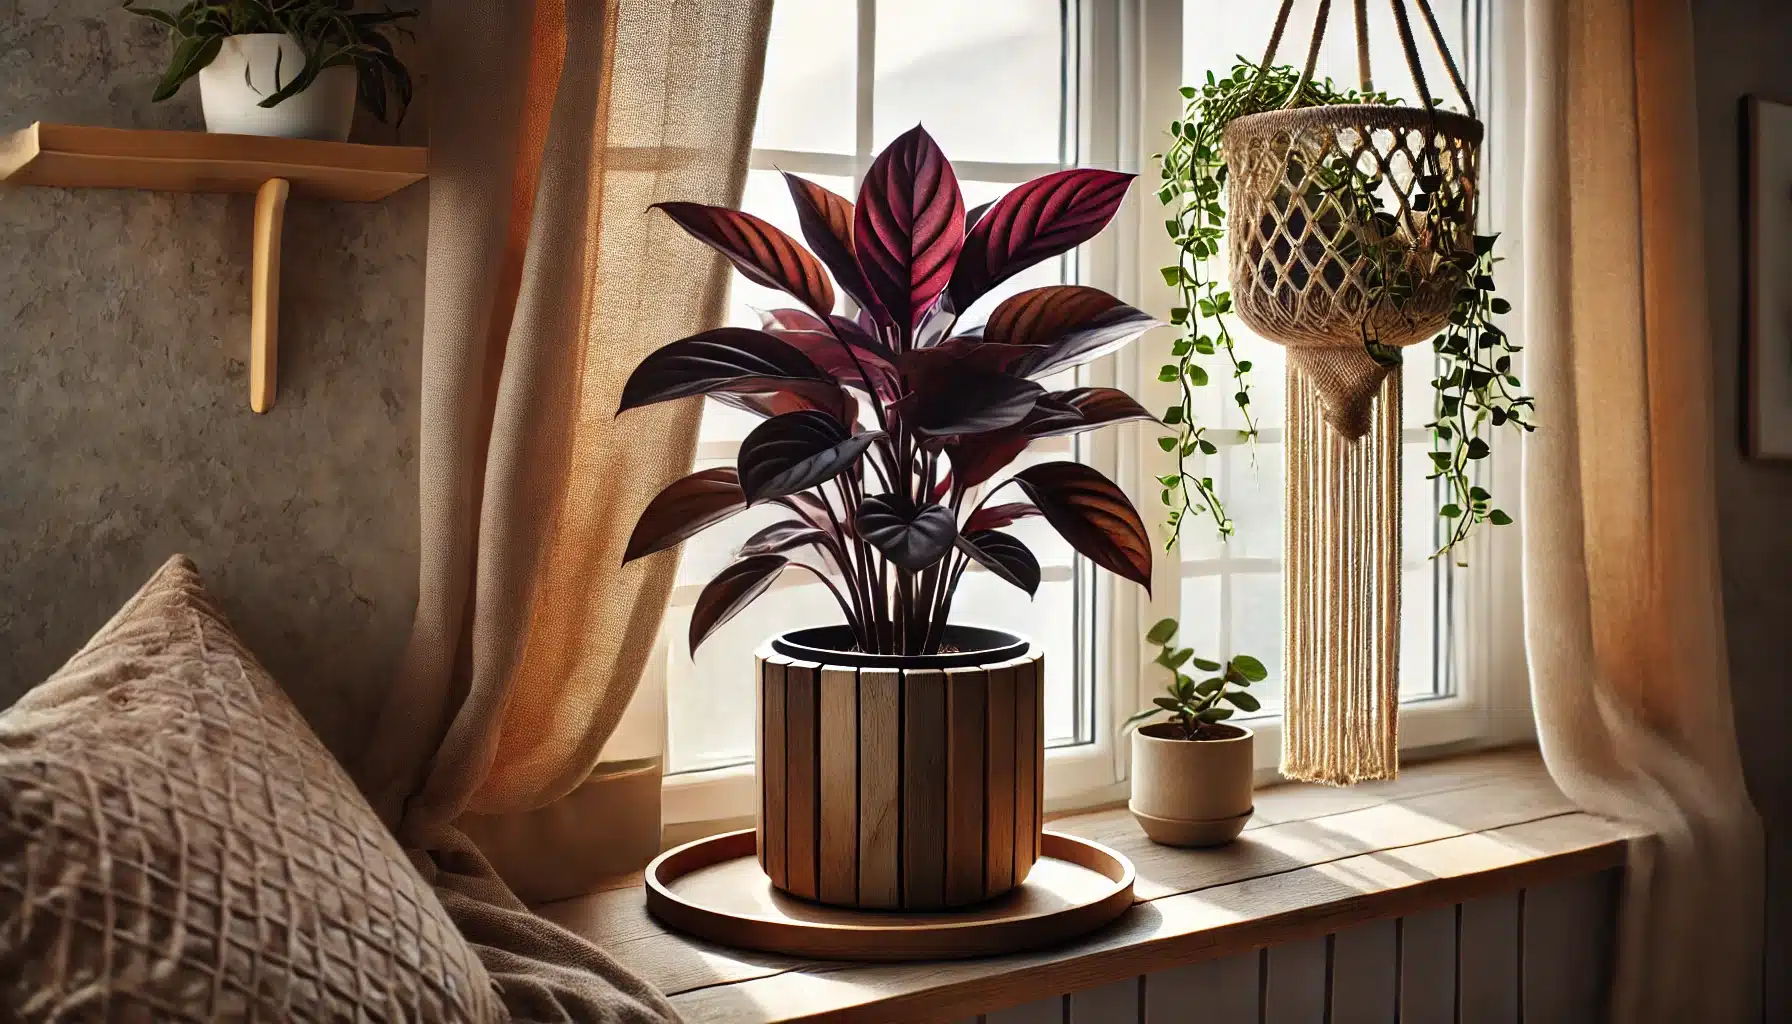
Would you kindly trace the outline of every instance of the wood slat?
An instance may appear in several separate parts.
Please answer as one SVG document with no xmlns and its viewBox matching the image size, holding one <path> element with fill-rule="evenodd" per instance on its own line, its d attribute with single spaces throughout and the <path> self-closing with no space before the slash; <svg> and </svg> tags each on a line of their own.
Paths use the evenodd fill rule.
<svg viewBox="0 0 1792 1024">
<path fill-rule="evenodd" d="M 1519 893 L 1509 892 L 1464 902 L 1460 908 L 1458 939 L 1458 970 L 1459 982 L 1458 1021 L 1462 1024 L 1517 1024 L 1519 1016 Z"/>
<path fill-rule="evenodd" d="M 1057 996 L 1051 998 L 1034 1001 L 1017 1006 L 1002 1008 L 985 1014 L 985 1024 L 1064 1024 L 1066 1017 L 1066 996 Z"/>
<path fill-rule="evenodd" d="M 1131 978 L 1069 995 L 1068 1024 L 1137 1024 L 1141 1019 L 1141 998 L 1143 978 Z"/>
<path fill-rule="evenodd" d="M 1603 1020 L 1612 972 L 1613 924 L 1616 918 L 1617 875 L 1612 871 L 1537 887 L 1525 892 L 1521 942 L 1523 986 L 1521 994 L 1525 1022 Z"/>
<path fill-rule="evenodd" d="M 1621 866 L 1632 830 L 1590 815 L 1571 813 L 1544 820 L 1375 853 L 1153 901 L 1146 913 L 1135 912 L 1072 946 L 985 960 L 933 963 L 910 968 L 822 965 L 689 992 L 673 991 L 672 1004 L 689 1019 L 739 1019 L 741 1007 L 753 1007 L 751 1020 L 763 1023 L 798 1020 L 840 1022 L 951 1018 L 1038 998 L 1040 991 L 1075 991 L 1187 964 L 1191 961 L 1319 937 L 1356 922 L 1418 913 L 1439 906 Z"/>
<path fill-rule="evenodd" d="M 937 908 L 944 905 L 947 807 L 947 717 L 945 673 L 935 670 L 904 670 L 903 675 L 902 854 L 903 903 L 904 908 Z"/>
<path fill-rule="evenodd" d="M 963 905 L 981 900 L 985 894 L 986 811 L 984 797 L 987 672 L 983 668 L 951 669 L 946 674 L 948 764 L 945 899 L 949 905 Z"/>
<path fill-rule="evenodd" d="M 1143 1024 L 1190 1024 L 1191 1020 L 1197 1024 L 1258 1024 L 1260 1001 L 1260 955 L 1258 951 L 1207 960 L 1146 975 Z"/>
<path fill-rule="evenodd" d="M 1270 947 L 1266 951 L 1264 963 L 1262 1023 L 1267 1024 L 1312 1024 L 1326 1020 L 1328 948 L 1328 938 L 1319 937 Z"/>
<path fill-rule="evenodd" d="M 857 672 L 852 669 L 824 668 L 820 674 L 820 817 L 818 889 L 822 902 L 851 903 L 856 900 L 858 885 L 858 714 Z"/>
<path fill-rule="evenodd" d="M 1398 927 L 1399 994 L 1402 1024 L 1454 1024 L 1456 1016 L 1457 961 L 1457 908 L 1454 904 L 1425 910 L 1402 919 Z"/>
<path fill-rule="evenodd" d="M 989 889 L 993 892 L 1005 891 L 1013 885 L 1014 855 L 1015 778 L 1014 767 L 1015 665 L 1011 663 L 991 668 L 987 674 L 986 742 L 988 754 L 987 773 L 989 841 L 986 851 L 985 872 Z"/>
<path fill-rule="evenodd" d="M 775 884 L 781 887 L 788 885 L 787 760 L 780 758 L 761 758 L 757 769 L 764 773 L 762 811 L 765 822 L 766 856 L 765 870 Z M 764 728 L 763 748 L 769 752 L 785 749 L 787 705 L 786 680 L 787 659 L 776 656 L 762 659 L 762 705 Z"/>
<path fill-rule="evenodd" d="M 1396 1019 L 1399 979 L 1396 961 L 1396 920 L 1382 920 L 1340 930 L 1332 939 L 1330 1024 L 1388 1024 Z"/>
<path fill-rule="evenodd" d="M 787 799 L 787 890 L 797 896 L 813 899 L 818 894 L 819 756 L 818 665 L 792 662 L 785 671 L 786 707 Z"/>
<path fill-rule="evenodd" d="M 1014 689 L 1015 695 L 1016 807 L 1015 812 L 1014 875 L 1016 884 L 1023 882 L 1037 857 L 1038 832 L 1041 824 L 1039 761 L 1027 753 L 1041 745 L 1039 726 L 1041 721 L 1040 690 L 1036 660 L 1030 660 L 1016 667 Z"/>
<path fill-rule="evenodd" d="M 861 772 L 859 782 L 859 892 L 861 902 L 868 907 L 894 908 L 900 905 L 900 857 L 901 835 L 897 785 L 901 771 L 901 674 L 894 669 L 862 669 L 859 674 L 861 746 Z"/>
</svg>

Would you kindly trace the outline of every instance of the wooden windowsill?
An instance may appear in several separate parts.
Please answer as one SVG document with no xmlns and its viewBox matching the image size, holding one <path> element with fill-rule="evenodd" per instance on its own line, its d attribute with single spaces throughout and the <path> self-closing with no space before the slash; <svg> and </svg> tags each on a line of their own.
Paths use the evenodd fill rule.
<svg viewBox="0 0 1792 1024">
<path fill-rule="evenodd" d="M 638 875 L 602 892 L 537 908 L 544 916 L 594 940 L 629 968 L 665 992 L 687 1020 L 736 1022 L 950 1020 L 981 1014 L 1049 994 L 1076 991 L 1191 962 L 1328 934 L 1341 928 L 1622 866 L 1633 829 L 1577 811 L 1550 781 L 1534 748 L 1430 762 L 1406 770 L 1398 780 L 1343 789 L 1288 784 L 1258 791 L 1255 814 L 1240 841 L 1219 850 L 1195 851 L 1159 847 L 1147 840 L 1123 807 L 1061 817 L 1049 827 L 1099 841 L 1125 854 L 1137 866 L 1136 903 L 1118 922 L 1068 946 L 1008 956 L 948 963 L 873 965 L 822 962 L 730 949 L 682 937 L 647 916 Z"/>
</svg>

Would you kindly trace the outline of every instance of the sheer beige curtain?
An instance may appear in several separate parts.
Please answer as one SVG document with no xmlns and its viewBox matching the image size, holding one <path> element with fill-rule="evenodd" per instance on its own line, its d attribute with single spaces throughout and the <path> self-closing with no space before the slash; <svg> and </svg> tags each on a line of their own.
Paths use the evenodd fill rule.
<svg viewBox="0 0 1792 1024">
<path fill-rule="evenodd" d="M 650 657 L 677 563 L 673 552 L 623 567 L 621 556 L 636 515 L 658 488 L 689 470 L 700 412 L 695 401 L 638 411 L 620 424 L 613 417 L 625 377 L 652 348 L 721 322 L 727 267 L 647 207 L 665 199 L 737 204 L 744 181 L 772 0 L 454 0 L 432 10 L 431 185 L 420 462 L 422 544 L 419 606 L 403 668 L 363 761 L 362 781 L 490 967 L 514 1013 L 526 1020 L 652 1020 L 671 1011 L 594 948 L 530 915 L 460 826 L 464 821 L 579 824 L 581 830 L 509 847 L 505 876 L 588 859 L 600 845 L 651 849 L 658 839 L 657 805 L 608 814 L 586 787 Z M 558 801 L 582 792 L 581 814 L 553 816 Z M 657 801 L 657 764 L 623 776 L 648 781 Z"/>
<path fill-rule="evenodd" d="M 1527 0 L 1527 111 L 1524 234 L 1529 378 L 1539 402 L 1538 427 L 1525 450 L 1525 578 L 1528 643 L 1541 746 L 1551 771 L 1567 793 L 1590 810 L 1642 823 L 1658 836 L 1634 848 L 1621 919 L 1614 1021 L 1732 1022 L 1748 1015 L 1758 976 L 1762 855 L 1760 826 L 1745 789 L 1732 717 L 1716 546 L 1713 404 L 1688 0 Z"/>
</svg>

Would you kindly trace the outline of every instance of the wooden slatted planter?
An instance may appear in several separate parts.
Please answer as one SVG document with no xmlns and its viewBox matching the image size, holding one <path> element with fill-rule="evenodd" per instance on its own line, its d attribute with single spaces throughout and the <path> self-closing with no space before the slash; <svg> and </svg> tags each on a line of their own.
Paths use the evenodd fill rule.
<svg viewBox="0 0 1792 1024">
<path fill-rule="evenodd" d="M 880 909 L 933 910 L 966 905 L 1002 894 L 1025 880 L 1039 855 L 1043 800 L 1043 662 L 1036 647 L 1019 658 L 973 667 L 926 669 L 835 666 L 793 660 L 766 647 L 758 653 L 758 858 L 773 885 L 793 895 L 831 905 Z"/>
</svg>

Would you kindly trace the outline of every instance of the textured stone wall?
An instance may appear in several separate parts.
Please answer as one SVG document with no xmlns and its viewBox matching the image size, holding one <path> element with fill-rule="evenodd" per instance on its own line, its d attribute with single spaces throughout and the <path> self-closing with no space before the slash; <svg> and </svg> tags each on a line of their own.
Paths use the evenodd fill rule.
<svg viewBox="0 0 1792 1024">
<path fill-rule="evenodd" d="M 263 417 L 246 406 L 253 198 L 94 190 L 0 189 L 0 708 L 55 669 L 172 552 L 191 554 L 237 627 L 332 747 L 342 752 L 357 743 L 401 652 L 415 599 L 417 418 L 427 187 L 421 184 L 378 205 L 291 201 L 286 222 L 277 405 Z M 155 27 L 121 12 L 117 0 L 0 0 L 0 131 L 42 120 L 134 127 L 202 128 L 196 82 L 164 105 L 147 99 L 168 50 Z M 363 123 L 356 138 L 391 142 L 391 131 Z M 425 120 L 418 106 L 405 133 L 412 143 Z"/>
</svg>

